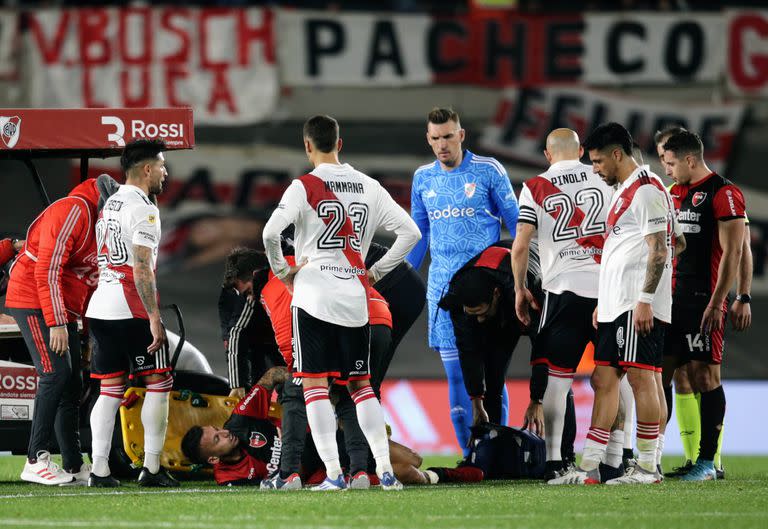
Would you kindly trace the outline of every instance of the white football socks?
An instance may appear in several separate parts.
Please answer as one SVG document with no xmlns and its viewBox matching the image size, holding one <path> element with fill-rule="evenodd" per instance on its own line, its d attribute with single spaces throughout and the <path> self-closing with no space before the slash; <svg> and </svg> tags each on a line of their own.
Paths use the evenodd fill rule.
<svg viewBox="0 0 768 529">
<path fill-rule="evenodd" d="M 93 464 L 92 471 L 96 476 L 105 477 L 111 475 L 108 462 L 116 416 L 120 406 L 125 390 L 125 384 L 108 384 L 102 383 L 99 395 L 91 411 L 90 420 L 92 439 L 92 458 Z"/>
</svg>

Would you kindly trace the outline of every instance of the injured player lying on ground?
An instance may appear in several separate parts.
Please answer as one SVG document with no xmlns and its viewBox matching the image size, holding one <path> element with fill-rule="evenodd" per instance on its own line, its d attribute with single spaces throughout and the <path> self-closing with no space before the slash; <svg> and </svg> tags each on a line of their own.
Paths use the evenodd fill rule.
<svg viewBox="0 0 768 529">
<path fill-rule="evenodd" d="M 260 485 L 264 488 L 275 488 L 267 482 L 277 474 L 281 454 L 284 449 L 280 436 L 280 420 L 269 416 L 269 406 L 273 390 L 279 384 L 288 383 L 285 368 L 276 367 L 269 370 L 235 407 L 223 428 L 208 425 L 191 427 L 182 440 L 182 449 L 189 460 L 197 464 L 212 464 L 215 481 L 220 485 Z M 393 468 L 398 479 L 405 484 L 430 484 L 450 482 L 476 482 L 484 479 L 482 470 L 469 466 L 454 468 L 429 468 L 421 471 L 422 458 L 416 452 L 390 439 L 389 443 Z M 301 489 L 302 483 L 310 485 L 323 483 L 325 476 L 324 466 L 312 443 L 311 435 L 308 431 L 300 472 L 283 479 L 281 489 Z M 356 471 L 353 479 L 361 489 L 379 483 L 373 468 L 368 468 L 365 476 Z M 349 459 L 342 454 L 342 464 L 349 473 Z M 344 447 L 342 427 L 339 431 L 339 446 Z"/>
</svg>

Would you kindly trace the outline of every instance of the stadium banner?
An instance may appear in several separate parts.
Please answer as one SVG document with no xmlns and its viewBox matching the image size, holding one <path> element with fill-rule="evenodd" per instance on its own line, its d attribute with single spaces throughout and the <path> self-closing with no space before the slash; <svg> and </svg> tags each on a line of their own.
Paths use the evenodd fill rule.
<svg viewBox="0 0 768 529">
<path fill-rule="evenodd" d="M 17 73 L 17 47 L 19 23 L 18 11 L 12 10 L 0 9 L 0 79 L 5 79 L 14 78 Z"/>
<path fill-rule="evenodd" d="M 683 105 L 630 98 L 590 89 L 549 87 L 551 88 L 509 88 L 501 95 L 493 121 L 484 129 L 480 142 L 482 147 L 495 153 L 523 162 L 540 165 L 545 163 L 542 153 L 548 133 L 555 128 L 566 127 L 574 129 L 582 139 L 599 124 L 610 121 L 619 122 L 627 128 L 646 155 L 646 163 L 657 158 L 653 137 L 654 132 L 668 125 L 679 124 L 699 134 L 704 144 L 706 158 L 710 168 L 724 172 L 746 108 L 741 104 L 688 103 Z"/>
<path fill-rule="evenodd" d="M 725 59 L 725 34 L 722 14 L 713 13 L 661 13 L 640 12 L 636 13 L 611 13 L 607 14 L 591 13 L 585 15 L 584 43 L 585 47 L 583 80 L 585 84 L 670 84 L 678 82 L 715 82 L 723 71 Z"/>
<path fill-rule="evenodd" d="M 460 450 L 456 440 L 449 413 L 448 386 L 444 380 L 393 379 L 385 381 L 382 386 L 382 401 L 387 423 L 392 427 L 392 439 L 412 448 L 422 454 L 458 454 Z M 728 396 L 728 412 L 726 416 L 723 445 L 724 458 L 728 455 L 753 455 L 768 454 L 768 445 L 763 441 L 768 435 L 768 422 L 754 420 L 754 415 L 740 411 L 752 409 L 755 402 L 765 402 L 768 397 L 768 381 L 729 380 L 722 383 Z M 577 422 L 576 452 L 582 452 L 585 437 L 590 425 L 593 398 L 593 394 L 588 377 L 574 379 L 573 387 Z M 508 380 L 507 387 L 509 398 L 509 425 L 520 427 L 529 401 L 529 382 L 525 380 Z M 676 421 L 672 420 L 668 424 L 665 439 L 665 454 L 682 454 L 683 450 Z"/>
<path fill-rule="evenodd" d="M 727 49 L 726 74 L 729 90 L 738 95 L 768 97 L 768 10 L 726 10 L 726 35 L 728 39 Z"/>
<path fill-rule="evenodd" d="M 31 57 L 30 103 L 36 107 L 169 107 L 192 106 L 197 125 L 238 125 L 258 122 L 270 115 L 275 106 L 278 93 L 277 67 L 274 54 L 273 11 L 265 9 L 147 7 L 137 6 L 128 8 L 46 9 L 27 11 L 28 27 L 26 41 Z"/>
<path fill-rule="evenodd" d="M 492 12 L 465 17 L 432 17 L 426 14 L 398 15 L 379 13 L 329 13 L 322 11 L 280 9 L 277 16 L 277 46 L 282 84 L 293 86 L 400 86 L 438 84 L 473 84 L 491 86 L 526 84 L 571 83 L 579 81 L 581 69 L 583 18 L 577 15 L 528 16 L 510 12 Z"/>
</svg>

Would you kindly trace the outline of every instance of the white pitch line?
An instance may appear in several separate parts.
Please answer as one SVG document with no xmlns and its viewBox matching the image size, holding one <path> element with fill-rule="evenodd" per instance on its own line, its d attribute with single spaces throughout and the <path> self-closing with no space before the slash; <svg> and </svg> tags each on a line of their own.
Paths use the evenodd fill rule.
<svg viewBox="0 0 768 529">
<path fill-rule="evenodd" d="M 107 496 L 136 495 L 178 494 L 193 493 L 201 493 L 212 494 L 244 492 L 250 490 L 246 488 L 222 487 L 222 488 L 171 489 L 169 490 L 144 491 L 138 490 L 92 492 L 48 494 L 24 493 L 0 495 L 0 499 L 48 498 L 67 497 Z"/>
</svg>

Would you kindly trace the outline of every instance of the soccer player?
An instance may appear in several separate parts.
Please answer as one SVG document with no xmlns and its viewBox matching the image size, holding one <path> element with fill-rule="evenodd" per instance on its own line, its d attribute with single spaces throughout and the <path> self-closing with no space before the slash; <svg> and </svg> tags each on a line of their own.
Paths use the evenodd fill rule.
<svg viewBox="0 0 768 529">
<path fill-rule="evenodd" d="M 123 398 L 128 375 L 141 378 L 147 389 L 142 410 L 141 419 L 144 430 L 144 462 L 138 481 L 140 486 L 178 487 L 178 482 L 159 466 L 166 433 L 169 405 L 168 400 L 173 384 L 167 351 L 163 346 L 165 334 L 159 309 L 155 273 L 157 254 L 161 233 L 159 210 L 149 197 L 161 193 L 167 173 L 163 153 L 165 146 L 161 140 L 136 140 L 125 146 L 120 162 L 127 181 L 105 204 L 96 226 L 97 247 L 100 272 L 98 285 L 89 303 L 86 315 L 97 346 L 92 362 L 92 378 L 100 380 L 100 393 L 91 413 L 93 467 L 87 484 L 93 487 L 116 487 L 121 483 L 111 475 L 108 462 L 116 414 Z"/>
<path fill-rule="evenodd" d="M 376 461 L 376 472 L 385 490 L 396 490 L 403 487 L 393 474 L 382 409 L 370 385 L 369 359 L 368 286 L 395 268 L 419 240 L 419 230 L 404 210 L 399 207 L 379 183 L 348 165 L 340 163 L 338 155 L 342 146 L 337 120 L 321 115 L 310 118 L 304 125 L 303 134 L 305 151 L 314 169 L 291 183 L 263 231 L 264 245 L 272 272 L 294 292 L 292 298 L 295 375 L 302 379 L 308 419 L 316 448 L 326 467 L 327 479 L 318 487 L 322 490 L 341 490 L 346 488 L 341 469 L 336 439 L 336 420 L 328 392 L 329 379 L 347 386 L 355 403 L 358 420 Z M 369 270 L 365 269 L 364 259 L 374 234 L 379 227 L 396 233 L 396 240 L 388 252 Z M 281 233 L 292 223 L 295 227 L 296 266 L 288 265 L 281 248 Z"/>
<path fill-rule="evenodd" d="M 547 474 L 553 478 L 566 467 L 561 458 L 561 442 L 566 412 L 566 403 L 575 372 L 587 344 L 596 341 L 591 316 L 597 304 L 599 268 L 608 209 L 614 189 L 604 184 L 592 168 L 579 162 L 584 151 L 574 130 L 561 128 L 553 131 L 547 137 L 545 155 L 551 166 L 548 171 L 525 182 L 520 195 L 520 214 L 515 241 L 512 251 L 512 266 L 515 278 L 516 314 L 525 325 L 530 323 L 529 307 L 534 299 L 526 285 L 530 243 L 536 238 L 541 258 L 542 285 L 545 295 L 538 333 L 534 341 L 534 370 L 544 368 L 548 375 L 542 402 L 532 404 L 543 407 L 547 448 Z M 620 459 L 606 464 L 619 468 Z M 622 436 L 621 443 L 623 448 L 623 432 L 617 431 L 612 436 Z"/>
<path fill-rule="evenodd" d="M 671 353 L 688 365 L 689 380 L 694 390 L 700 394 L 701 436 L 697 461 L 687 474 L 682 476 L 682 480 L 693 481 L 716 479 L 714 460 L 725 413 L 725 396 L 720 379 L 720 365 L 722 361 L 725 313 L 728 309 L 727 294 L 738 274 L 745 235 L 745 202 L 742 192 L 728 180 L 710 170 L 703 157 L 703 145 L 698 135 L 684 130 L 669 137 L 664 144 L 664 161 L 676 183 L 670 190 L 678 210 L 678 220 L 684 227 L 688 241 L 688 251 L 678 258 L 675 269 L 674 317 L 676 323 Z M 748 303 L 750 298 L 739 293 L 739 301 Z"/>
<path fill-rule="evenodd" d="M 81 366 L 81 343 L 76 321 L 84 314 L 86 301 L 95 288 L 98 274 L 94 230 L 98 213 L 105 201 L 119 186 L 110 176 L 102 175 L 95 179 L 89 179 L 75 187 L 68 195 L 47 207 L 29 227 L 24 248 L 11 270 L 6 299 L 6 306 L 18 325 L 39 376 L 26 462 L 20 477 L 25 481 L 49 485 L 68 483 L 84 485 L 90 473 L 90 465 L 83 462 L 79 436 L 79 407 L 82 387 Z M 63 469 L 50 459 L 49 449 L 54 433 L 62 454 Z"/>
<path fill-rule="evenodd" d="M 465 389 L 454 332 L 449 314 L 437 306 L 451 278 L 467 261 L 500 238 L 502 217 L 513 238 L 518 216 L 517 201 L 504 167 L 495 159 L 476 155 L 462 148 L 465 132 L 455 111 L 447 108 L 435 108 L 429 113 L 426 136 L 436 158 L 434 162 L 418 168 L 414 173 L 411 196 L 411 215 L 421 231 L 422 239 L 407 258 L 416 269 L 420 268 L 428 248 L 431 256 L 427 291 L 429 346 L 438 351 L 445 369 L 449 386 L 449 400 L 451 417 L 458 442 L 466 457 L 472 421 L 471 401 Z M 505 397 L 502 418 L 506 424 L 507 406 Z"/>
<path fill-rule="evenodd" d="M 700 396 L 692 389 L 688 376 L 688 370 L 680 364 L 681 359 L 676 356 L 680 346 L 676 342 L 676 322 L 674 318 L 671 327 L 665 338 L 665 361 L 663 369 L 663 379 L 668 412 L 668 421 L 671 417 L 672 403 L 672 381 L 674 381 L 674 406 L 685 457 L 685 463 L 664 475 L 668 477 L 679 477 L 689 472 L 697 458 L 701 435 L 700 426 Z M 745 233 L 737 279 L 737 292 L 743 294 L 735 298 L 730 311 L 734 331 L 743 331 L 751 325 L 750 295 L 752 276 L 752 260 L 751 241 L 749 229 L 749 220 L 745 213 Z M 674 126 L 658 131 L 654 137 L 659 159 L 668 177 L 673 178 L 670 167 L 664 162 L 664 144 L 672 135 L 686 131 L 683 127 Z M 721 430 L 714 459 L 717 479 L 724 479 L 725 475 L 721 460 L 723 430 Z"/>
<path fill-rule="evenodd" d="M 277 367 L 269 369 L 258 383 L 236 406 L 222 429 L 211 426 L 195 426 L 186 433 L 182 440 L 182 451 L 192 463 L 213 465 L 214 478 L 219 485 L 243 485 L 260 486 L 263 490 L 267 476 L 275 472 L 290 445 L 279 433 L 280 421 L 269 416 L 270 394 L 277 383 L 290 383 L 285 368 Z M 483 472 L 478 468 L 467 466 L 454 469 L 446 468 L 431 468 L 421 471 L 422 458 L 411 449 L 390 440 L 389 444 L 394 471 L 398 479 L 407 484 L 434 484 L 440 482 L 474 482 L 483 480 Z M 289 479 L 296 489 L 301 487 L 302 480 L 309 484 L 321 482 L 325 476 L 323 465 L 312 445 L 312 437 L 305 432 L 301 433 L 308 437 L 300 471 Z M 346 429 L 338 435 L 340 443 L 347 433 Z"/>
<path fill-rule="evenodd" d="M 664 326 L 671 318 L 671 239 L 675 225 L 673 204 L 660 179 L 646 168 L 638 166 L 632 155 L 632 139 L 628 131 L 616 122 L 597 127 L 584 142 L 595 172 L 610 186 L 619 184 L 610 203 L 600 269 L 597 306 L 593 318 L 597 331 L 595 354 L 596 367 L 592 376 L 595 398 L 591 423 L 580 466 L 548 483 L 553 484 L 588 484 L 600 482 L 599 464 L 603 458 L 610 436 L 610 429 L 616 418 L 619 402 L 618 390 L 620 379 L 626 370 L 636 400 L 638 464 L 621 477 L 609 480 L 608 484 L 635 483 L 658 483 L 662 478 L 657 469 L 657 440 L 660 414 L 659 391 L 656 384 L 655 371 L 661 367 Z"/>
</svg>

